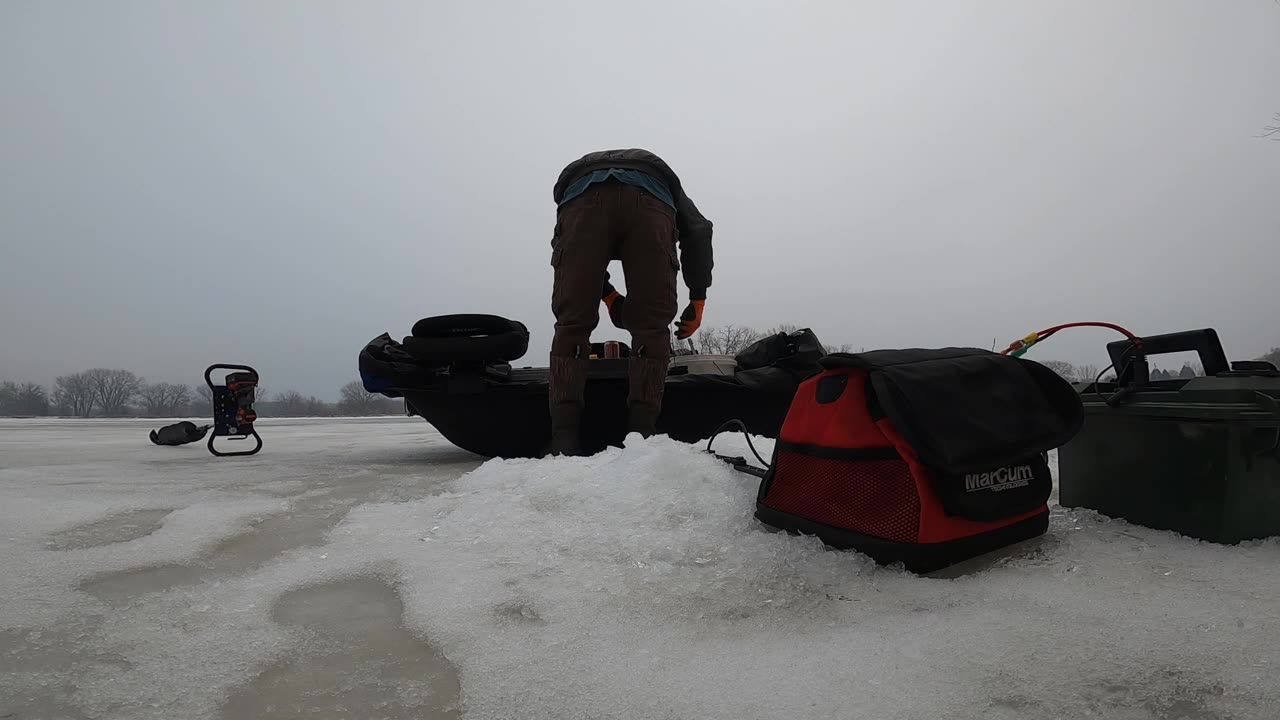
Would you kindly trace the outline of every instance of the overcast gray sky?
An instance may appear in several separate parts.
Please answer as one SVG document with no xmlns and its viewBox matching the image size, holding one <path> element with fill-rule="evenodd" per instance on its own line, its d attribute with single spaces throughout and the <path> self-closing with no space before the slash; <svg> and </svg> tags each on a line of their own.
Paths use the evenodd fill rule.
<svg viewBox="0 0 1280 720">
<path fill-rule="evenodd" d="M 0 18 L 0 379 L 52 381 L 55 375 L 94 366 L 128 367 L 150 379 L 196 383 L 209 362 L 253 362 L 274 392 L 290 388 L 327 397 L 357 375 L 356 353 L 381 331 L 403 337 L 417 317 L 458 312 L 492 312 L 525 321 L 534 335 L 526 363 L 544 366 L 551 333 L 549 245 L 554 216 L 551 185 L 566 162 L 595 149 L 639 146 L 666 157 L 715 227 L 716 270 L 705 323 L 811 325 L 824 341 L 867 347 L 973 345 L 986 347 L 1065 320 L 1106 319 L 1147 334 L 1214 325 L 1237 360 L 1280 344 L 1276 279 L 1280 261 L 1280 145 L 1257 137 L 1280 106 L 1280 5 L 1270 0 L 842 2 L 256 2 L 60 2 L 5 0 Z M 1109 333 L 1084 330 L 1046 343 L 1031 357 L 1097 363 Z M 606 323 L 596 338 L 622 337 Z"/>
</svg>

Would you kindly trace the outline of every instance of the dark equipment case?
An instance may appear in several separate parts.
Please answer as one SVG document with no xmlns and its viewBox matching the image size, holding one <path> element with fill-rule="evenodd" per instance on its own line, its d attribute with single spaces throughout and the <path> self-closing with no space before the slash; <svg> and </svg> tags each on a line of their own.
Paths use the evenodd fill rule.
<svg viewBox="0 0 1280 720">
<path fill-rule="evenodd" d="M 1119 377 L 1113 383 L 1076 383 L 1086 414 L 1082 430 L 1059 451 L 1059 504 L 1068 508 L 1090 508 L 1106 516 L 1211 542 L 1228 544 L 1280 535 L 1280 373 L 1270 362 L 1228 362 L 1216 331 L 1203 329 L 1142 338 L 1141 356 L 1135 358 L 1134 345 L 1126 340 L 1107 345 Z M 1198 354 L 1205 374 L 1194 378 L 1150 381 L 1145 356 L 1193 351 Z"/>
</svg>

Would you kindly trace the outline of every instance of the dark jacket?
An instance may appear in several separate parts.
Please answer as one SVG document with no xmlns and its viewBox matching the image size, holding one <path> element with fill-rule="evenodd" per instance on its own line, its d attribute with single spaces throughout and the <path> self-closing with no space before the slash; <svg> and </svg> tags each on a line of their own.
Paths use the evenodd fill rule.
<svg viewBox="0 0 1280 720">
<path fill-rule="evenodd" d="M 678 240 L 680 245 L 683 276 L 692 300 L 705 298 L 706 289 L 711 286 L 713 265 L 712 238 L 713 223 L 703 216 L 684 190 L 677 174 L 657 154 L 641 149 L 621 149 L 590 153 L 571 163 L 562 171 L 553 189 L 553 198 L 557 206 L 566 188 L 579 178 L 596 170 L 611 168 L 632 169 L 651 174 L 664 180 L 670 189 L 675 200 Z"/>
</svg>

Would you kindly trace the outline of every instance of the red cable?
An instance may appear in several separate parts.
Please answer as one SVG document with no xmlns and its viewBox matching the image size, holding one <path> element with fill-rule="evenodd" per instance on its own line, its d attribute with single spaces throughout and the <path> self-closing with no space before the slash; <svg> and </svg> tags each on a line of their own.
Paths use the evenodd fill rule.
<svg viewBox="0 0 1280 720">
<path fill-rule="evenodd" d="M 1062 329 L 1077 327 L 1099 327 L 1112 329 L 1124 335 L 1136 344 L 1141 345 L 1141 339 L 1133 333 L 1126 329 L 1118 325 L 1106 322 L 1088 321 L 1083 322 L 1066 323 L 1052 327 L 1040 333 L 1041 339 Z"/>
<path fill-rule="evenodd" d="M 1035 343 L 1041 342 L 1060 330 L 1078 327 L 1098 327 L 1112 329 L 1122 334 L 1132 341 L 1136 348 L 1141 349 L 1142 345 L 1141 338 L 1123 327 L 1112 323 L 1093 321 L 1066 323 L 1050 327 L 1037 333 L 1038 338 Z M 1013 343 L 1000 354 L 1005 355 L 1024 346 L 1022 341 L 1018 340 Z"/>
</svg>

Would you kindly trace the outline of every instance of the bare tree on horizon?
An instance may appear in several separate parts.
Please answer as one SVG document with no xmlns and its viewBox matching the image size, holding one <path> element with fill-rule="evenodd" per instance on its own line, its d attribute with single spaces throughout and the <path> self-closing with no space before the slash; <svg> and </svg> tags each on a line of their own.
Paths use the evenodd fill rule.
<svg viewBox="0 0 1280 720">
<path fill-rule="evenodd" d="M 156 417 L 172 417 L 184 413 L 187 409 L 191 402 L 191 388 L 185 385 L 162 382 L 150 384 L 145 384 L 141 386 L 137 393 L 143 404 L 143 410 L 146 414 Z"/>
<path fill-rule="evenodd" d="M 1274 140 L 1280 141 L 1280 113 L 1276 113 L 1272 120 L 1277 124 L 1266 126 L 1262 135 L 1263 138 L 1270 137 Z"/>
<path fill-rule="evenodd" d="M 1078 372 L 1074 365 L 1067 362 L 1055 360 L 1042 360 L 1038 363 L 1043 365 L 1068 381 L 1073 382 L 1077 380 Z"/>
<path fill-rule="evenodd" d="M 29 382 L 18 383 L 10 382 L 0 383 L 0 415 L 13 416 L 42 416 L 48 414 L 50 407 L 49 399 L 45 388 L 38 384 Z"/>
<path fill-rule="evenodd" d="M 367 391 L 361 381 L 356 380 L 343 385 L 340 391 L 339 409 L 343 414 L 358 415 L 374 415 L 378 405 L 378 400 L 383 396 Z"/>
<path fill-rule="evenodd" d="M 92 385 L 85 373 L 81 372 L 55 378 L 55 384 L 54 403 L 59 407 L 61 412 L 78 417 L 87 417 L 92 413 L 95 403 L 95 398 Z"/>
<path fill-rule="evenodd" d="M 728 324 L 723 326 L 704 329 L 697 333 L 695 343 L 697 352 L 701 354 L 735 354 L 761 337 L 760 333 L 749 327 Z"/>
<path fill-rule="evenodd" d="M 143 379 L 128 370 L 103 368 L 94 368 L 84 372 L 92 392 L 94 400 L 105 417 L 119 417 L 124 416 L 129 405 L 143 385 Z"/>
</svg>

